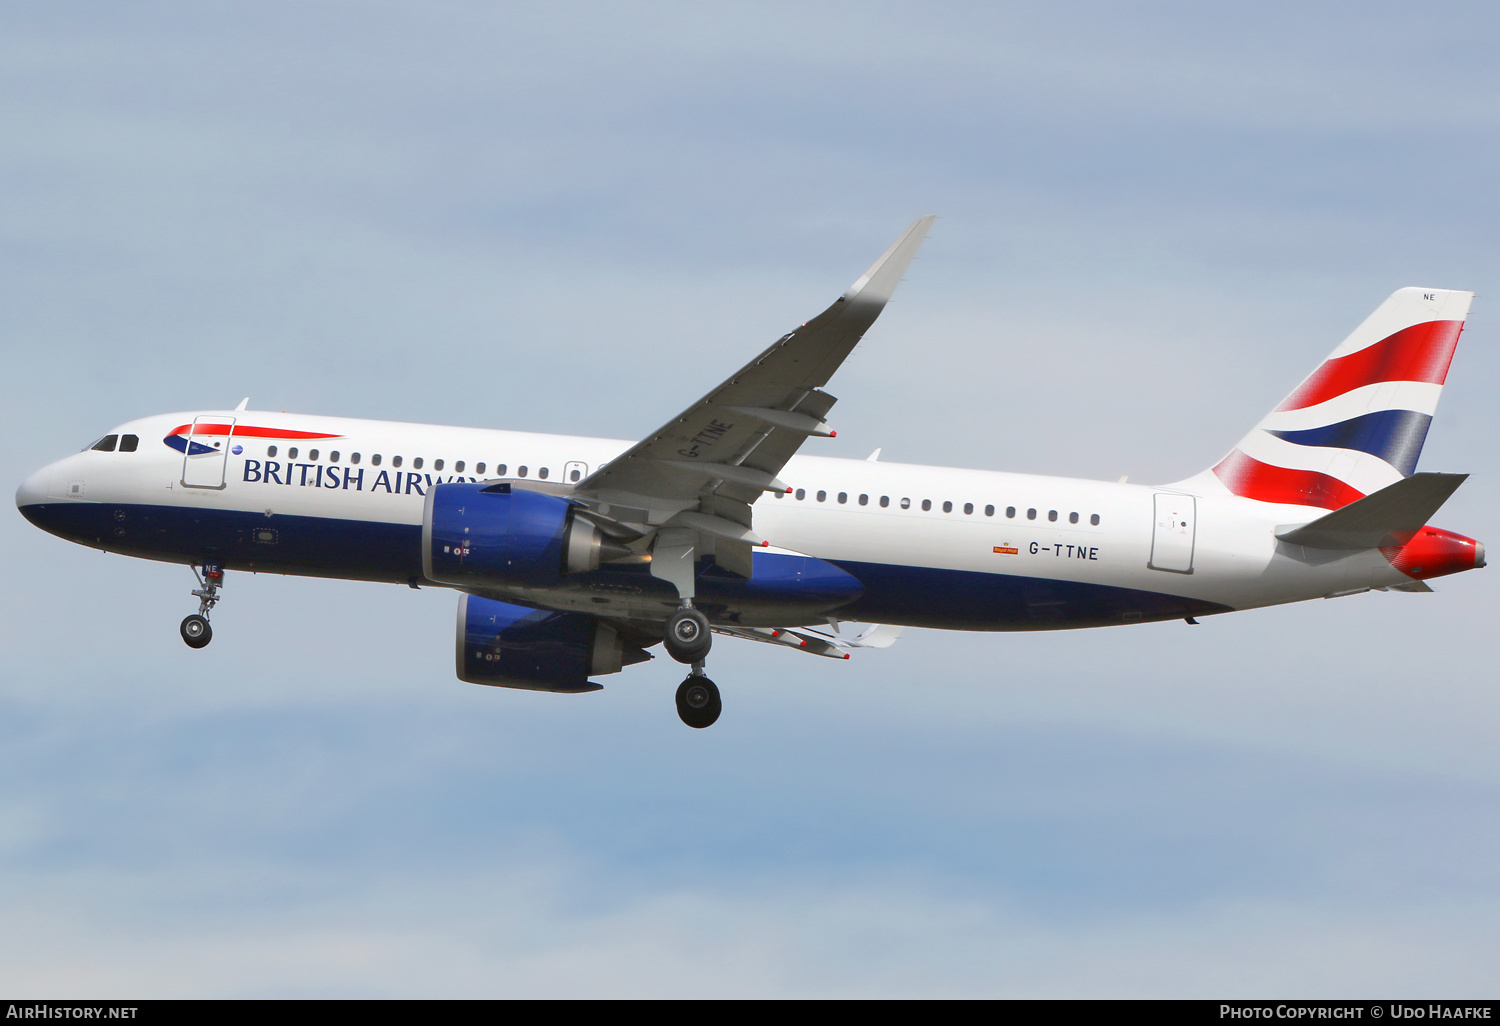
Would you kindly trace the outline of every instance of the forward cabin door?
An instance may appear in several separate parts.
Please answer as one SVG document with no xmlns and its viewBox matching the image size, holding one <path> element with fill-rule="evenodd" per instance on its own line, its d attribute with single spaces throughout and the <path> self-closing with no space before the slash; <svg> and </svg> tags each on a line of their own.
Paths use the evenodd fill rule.
<svg viewBox="0 0 1500 1026">
<path fill-rule="evenodd" d="M 204 416 L 195 418 L 187 442 L 181 483 L 187 487 L 221 489 L 225 487 L 225 474 L 228 451 L 233 435 L 235 419 L 222 416 Z"/>
<path fill-rule="evenodd" d="M 1158 493 L 1155 498 L 1154 535 L 1148 567 L 1155 570 L 1188 574 L 1192 573 L 1195 542 L 1196 510 L 1196 498 L 1189 495 Z"/>
</svg>

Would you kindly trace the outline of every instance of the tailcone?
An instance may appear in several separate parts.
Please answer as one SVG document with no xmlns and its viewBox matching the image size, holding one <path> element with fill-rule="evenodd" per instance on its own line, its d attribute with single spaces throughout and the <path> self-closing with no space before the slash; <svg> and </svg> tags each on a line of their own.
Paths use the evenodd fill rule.
<svg viewBox="0 0 1500 1026">
<path fill-rule="evenodd" d="M 1438 528 L 1423 527 L 1405 544 L 1398 546 L 1385 546 L 1379 549 L 1395 569 L 1416 580 L 1424 580 L 1483 567 L 1486 563 L 1483 544 L 1471 538 Z"/>
</svg>

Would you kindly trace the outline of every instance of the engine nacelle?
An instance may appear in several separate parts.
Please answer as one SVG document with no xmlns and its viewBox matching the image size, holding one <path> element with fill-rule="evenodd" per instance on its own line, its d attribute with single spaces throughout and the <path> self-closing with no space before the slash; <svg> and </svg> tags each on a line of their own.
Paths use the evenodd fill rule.
<svg viewBox="0 0 1500 1026">
<path fill-rule="evenodd" d="M 575 693 L 599 690 L 602 686 L 587 679 L 591 676 L 618 672 L 623 666 L 651 658 L 646 651 L 622 639 L 614 628 L 587 614 L 534 609 L 465 594 L 459 600 L 456 636 L 456 673 L 461 680 L 484 685 L 546 691 Z"/>
<path fill-rule="evenodd" d="M 523 490 L 513 490 L 507 482 L 493 485 L 455 482 L 433 486 L 427 493 L 423 519 L 422 552 L 424 573 L 431 581 L 463 587 L 481 588 L 517 584 L 544 586 L 557 583 L 562 576 L 597 569 L 603 561 L 629 554 L 629 549 L 605 537 L 596 525 L 578 514 L 579 507 L 565 498 Z"/>
</svg>

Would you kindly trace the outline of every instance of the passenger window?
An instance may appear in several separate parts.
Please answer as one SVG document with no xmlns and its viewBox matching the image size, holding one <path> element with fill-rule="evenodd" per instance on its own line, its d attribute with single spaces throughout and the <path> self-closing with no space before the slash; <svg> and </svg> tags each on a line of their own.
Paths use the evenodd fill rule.
<svg viewBox="0 0 1500 1026">
<path fill-rule="evenodd" d="M 972 503 L 966 503 L 964 506 L 964 513 L 968 515 L 973 513 L 974 507 Z"/>
<path fill-rule="evenodd" d="M 776 499 L 783 499 L 786 493 L 780 490 L 775 490 L 773 493 Z"/>
<path fill-rule="evenodd" d="M 889 506 L 889 497 L 884 495 L 880 497 L 879 503 L 880 507 L 885 508 Z"/>
<path fill-rule="evenodd" d="M 433 468 L 435 471 L 439 471 L 443 470 L 444 466 L 444 459 L 438 459 L 434 461 Z"/>
<path fill-rule="evenodd" d="M 414 469 L 418 470 L 422 469 L 424 462 L 424 458 L 419 457 L 413 459 L 412 465 Z"/>
<path fill-rule="evenodd" d="M 319 456 L 319 450 L 313 449 L 309 451 L 308 458 L 313 461 L 317 460 Z"/>
<path fill-rule="evenodd" d="M 103 437 L 91 447 L 93 451 L 110 452 L 115 451 L 119 436 L 116 434 L 111 434 Z"/>
<path fill-rule="evenodd" d="M 927 499 L 923 499 L 921 505 L 922 511 L 930 511 L 932 506 L 931 500 Z"/>
<path fill-rule="evenodd" d="M 951 513 L 953 509 L 953 502 L 944 500 L 942 508 L 944 513 Z"/>
<path fill-rule="evenodd" d="M 1093 514 L 1090 519 L 1091 525 L 1098 526 L 1100 522 L 1100 516 L 1097 514 Z"/>
<path fill-rule="evenodd" d="M 538 477 L 543 480 L 547 479 L 549 475 L 549 468 L 543 467 L 538 470 Z"/>
<path fill-rule="evenodd" d="M 398 468 L 402 466 L 403 458 L 399 455 L 392 457 L 392 465 L 394 468 Z"/>
<path fill-rule="evenodd" d="M 909 497 L 903 497 L 900 502 L 901 509 L 909 509 L 911 506 L 911 501 Z"/>
<path fill-rule="evenodd" d="M 278 447 L 274 445 L 271 445 L 267 447 L 266 453 L 268 458 L 272 458 L 277 457 Z"/>
<path fill-rule="evenodd" d="M 1077 524 L 1079 521 L 1079 514 L 1076 512 L 1071 512 L 1069 515 L 1069 524 Z"/>
<path fill-rule="evenodd" d="M 523 465 L 517 468 L 517 473 L 519 477 L 524 478 L 528 475 L 528 467 Z"/>
<path fill-rule="evenodd" d="M 1055 509 L 1048 512 L 1048 518 L 1049 522 L 1055 522 L 1058 518 L 1058 513 Z"/>
<path fill-rule="evenodd" d="M 457 461 L 454 466 L 455 473 L 463 473 L 465 466 L 465 461 Z"/>
<path fill-rule="evenodd" d="M 818 502 L 822 502 L 826 501 L 827 493 L 823 490 L 819 490 L 817 493 L 816 498 Z"/>
<path fill-rule="evenodd" d="M 329 455 L 329 461 L 332 463 L 338 463 L 340 456 L 340 451 L 332 451 Z"/>
<path fill-rule="evenodd" d="M 350 463 L 356 465 L 360 463 L 361 458 L 361 454 L 357 452 L 350 454 Z M 378 464 L 378 457 L 375 458 Z"/>
<path fill-rule="evenodd" d="M 847 503 L 847 493 L 843 492 L 839 492 L 837 498 L 838 503 L 843 504 Z"/>
<path fill-rule="evenodd" d="M 120 437 L 119 452 L 133 452 L 137 451 L 139 439 L 137 435 L 131 434 L 126 434 Z"/>
<path fill-rule="evenodd" d="M 502 463 L 497 465 L 496 470 L 496 475 L 502 477 L 507 476 L 507 465 Z"/>
<path fill-rule="evenodd" d="M 798 501 L 805 499 L 805 489 L 797 488 L 795 493 L 795 497 Z"/>
<path fill-rule="evenodd" d="M 868 505 L 869 498 L 868 494 L 861 493 L 858 499 L 859 504 L 862 506 Z"/>
<path fill-rule="evenodd" d="M 1037 510 L 1034 508 L 1029 508 L 1027 511 L 1027 520 L 1035 520 L 1037 515 Z"/>
<path fill-rule="evenodd" d="M 298 457 L 298 448 L 294 447 L 288 449 L 287 458 L 290 460 L 296 460 Z"/>
<path fill-rule="evenodd" d="M 992 505 L 986 505 L 985 510 L 985 515 L 988 517 L 993 517 L 995 513 L 995 507 Z"/>
<path fill-rule="evenodd" d="M 570 481 L 576 483 L 581 479 L 581 471 L 578 469 L 573 469 L 570 473 Z"/>
<path fill-rule="evenodd" d="M 475 473 L 479 475 L 484 475 L 486 466 L 485 462 L 479 462 L 475 468 Z"/>
</svg>

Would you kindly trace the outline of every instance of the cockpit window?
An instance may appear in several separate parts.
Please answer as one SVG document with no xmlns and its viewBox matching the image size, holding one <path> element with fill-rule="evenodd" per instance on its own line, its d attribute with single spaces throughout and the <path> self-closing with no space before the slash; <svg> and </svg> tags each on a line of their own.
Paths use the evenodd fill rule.
<svg viewBox="0 0 1500 1026">
<path fill-rule="evenodd" d="M 119 452 L 133 452 L 137 451 L 139 440 L 137 435 L 131 434 L 126 434 L 121 436 L 119 447 Z"/>
<path fill-rule="evenodd" d="M 105 435 L 90 448 L 95 451 L 108 452 L 115 451 L 119 436 L 115 434 Z"/>
</svg>

